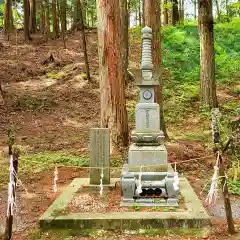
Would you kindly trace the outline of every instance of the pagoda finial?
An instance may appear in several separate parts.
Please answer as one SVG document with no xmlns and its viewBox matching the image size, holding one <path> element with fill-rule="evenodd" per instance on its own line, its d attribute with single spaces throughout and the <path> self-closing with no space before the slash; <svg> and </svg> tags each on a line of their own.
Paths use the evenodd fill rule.
<svg viewBox="0 0 240 240">
<path fill-rule="evenodd" d="M 142 60 L 141 64 L 142 76 L 145 82 L 152 79 L 152 71 L 153 67 L 152 58 L 152 29 L 149 27 L 147 26 L 142 29 Z"/>
</svg>

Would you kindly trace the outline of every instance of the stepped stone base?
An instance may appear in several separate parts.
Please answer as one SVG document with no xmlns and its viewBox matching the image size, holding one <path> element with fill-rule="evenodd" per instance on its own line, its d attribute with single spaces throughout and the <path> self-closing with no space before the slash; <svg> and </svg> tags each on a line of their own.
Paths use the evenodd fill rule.
<svg viewBox="0 0 240 240">
<path fill-rule="evenodd" d="M 43 215 L 40 219 L 40 227 L 45 230 L 53 228 L 60 229 L 74 229 L 78 230 L 85 229 L 103 229 L 107 230 L 122 229 L 165 229 L 196 229 L 205 234 L 206 230 L 210 228 L 210 218 L 206 212 L 198 198 L 194 192 L 186 178 L 180 178 L 180 184 L 181 194 L 185 202 L 187 210 L 180 212 L 120 212 L 98 213 L 68 213 L 70 212 L 64 214 L 64 210 L 76 193 L 84 187 L 97 187 L 95 186 L 89 186 L 89 178 L 76 178 L 69 186 L 55 201 Z M 120 179 L 112 179 L 110 187 L 116 183 Z"/>
</svg>

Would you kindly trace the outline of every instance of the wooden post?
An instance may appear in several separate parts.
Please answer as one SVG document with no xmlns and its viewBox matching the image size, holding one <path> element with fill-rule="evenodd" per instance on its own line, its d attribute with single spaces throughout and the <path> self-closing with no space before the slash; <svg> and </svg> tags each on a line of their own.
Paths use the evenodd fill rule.
<svg viewBox="0 0 240 240">
<path fill-rule="evenodd" d="M 18 170 L 18 165 L 19 153 L 20 153 L 19 149 L 15 148 L 13 148 L 14 140 L 14 136 L 13 136 L 11 131 L 9 129 L 8 136 L 9 151 L 10 159 L 10 169 L 12 169 L 12 171 L 10 171 L 9 183 L 8 188 L 8 197 L 10 197 L 10 193 L 11 194 L 13 198 L 13 202 L 15 202 L 16 192 L 16 187 L 17 177 L 16 177 Z M 4 240 L 10 240 L 12 239 L 12 235 L 13 215 L 13 203 L 9 204 L 9 199 L 8 202 L 7 213 L 5 231 L 4 236 Z"/>
<path fill-rule="evenodd" d="M 228 231 L 230 234 L 234 234 L 235 232 L 233 220 L 230 200 L 226 175 L 225 174 L 225 170 L 222 155 L 227 149 L 229 145 L 230 141 L 227 142 L 226 147 L 222 145 L 218 127 L 217 119 L 217 115 L 219 111 L 219 109 L 218 108 L 214 108 L 213 110 L 212 108 L 212 126 L 213 140 L 215 147 L 214 151 L 218 151 L 219 155 L 219 174 L 221 178 L 221 184 L 222 192 L 224 200 L 224 203 L 226 215 L 228 226 Z"/>
<path fill-rule="evenodd" d="M 90 184 L 99 185 L 100 183 L 101 174 L 102 170 L 101 168 L 108 167 L 103 170 L 103 184 L 109 184 L 110 182 L 110 171 L 109 167 L 110 163 L 110 130 L 107 128 L 93 128 L 91 129 L 90 130 L 90 167 L 99 167 L 99 169 L 97 168 L 90 169 Z"/>
</svg>

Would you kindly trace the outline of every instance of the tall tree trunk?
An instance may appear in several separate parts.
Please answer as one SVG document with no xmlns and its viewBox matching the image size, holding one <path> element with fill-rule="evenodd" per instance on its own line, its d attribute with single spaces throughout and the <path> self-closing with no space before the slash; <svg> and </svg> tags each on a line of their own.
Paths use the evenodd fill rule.
<svg viewBox="0 0 240 240">
<path fill-rule="evenodd" d="M 142 21 L 141 8 L 141 0 L 139 0 L 138 4 L 139 4 L 138 8 L 139 18 L 139 26 L 142 26 Z"/>
<path fill-rule="evenodd" d="M 215 0 L 216 7 L 217 15 L 217 19 L 220 23 L 221 19 L 221 16 L 219 4 L 218 0 Z"/>
<path fill-rule="evenodd" d="M 43 0 L 41 1 L 40 12 L 40 31 L 43 35 L 45 32 L 45 22 L 46 24 L 45 17 L 45 9 Z"/>
<path fill-rule="evenodd" d="M 182 24 L 184 24 L 184 0 L 179 0 L 179 22 Z"/>
<path fill-rule="evenodd" d="M 87 4 L 86 0 L 81 0 L 82 13 L 83 17 L 83 22 L 85 26 L 86 24 L 87 15 L 86 17 L 87 14 Z"/>
<path fill-rule="evenodd" d="M 76 0 L 75 3 L 76 8 L 75 9 L 75 15 L 74 22 L 77 23 L 80 21 L 80 16 L 79 12 L 81 11 L 79 11 L 81 4 L 80 0 Z M 83 11 L 82 12 L 83 14 Z"/>
<path fill-rule="evenodd" d="M 64 33 L 67 29 L 67 21 L 66 14 L 67 0 L 59 0 L 60 2 L 60 13 L 61 17 L 60 15 L 61 23 L 61 30 L 64 30 Z"/>
<path fill-rule="evenodd" d="M 127 2 L 128 6 L 127 5 L 128 10 L 128 26 L 130 29 L 131 15 L 131 6 L 130 2 L 131 4 L 130 0 L 128 0 L 128 4 Z"/>
<path fill-rule="evenodd" d="M 181 6 L 182 12 L 181 14 L 182 18 L 182 24 L 184 24 L 185 16 L 185 4 L 184 0 L 181 1 L 182 4 L 182 8 Z"/>
<path fill-rule="evenodd" d="M 106 128 L 110 128 L 111 132 L 111 148 L 117 150 L 128 145 L 128 121 L 126 107 L 124 88 L 125 84 L 124 73 L 124 65 L 122 57 L 122 52 L 123 42 L 121 42 L 123 32 L 123 27 L 121 26 L 119 0 L 97 0 L 98 35 L 99 64 L 100 70 L 100 92 L 101 114 L 101 127 Z"/>
<path fill-rule="evenodd" d="M 12 11 L 12 0 L 5 0 L 4 17 L 4 34 L 8 37 L 8 41 L 9 39 L 10 34 L 12 31 L 13 22 Z"/>
<path fill-rule="evenodd" d="M 168 0 L 164 0 L 164 26 L 168 25 L 168 10 L 167 6 Z"/>
<path fill-rule="evenodd" d="M 173 25 L 173 0 L 168 0 L 168 1 L 171 5 L 171 6 L 168 10 L 168 23 L 169 25 Z"/>
<path fill-rule="evenodd" d="M 94 8 L 91 8 L 91 27 L 95 26 L 94 25 Z"/>
<path fill-rule="evenodd" d="M 80 21 L 80 25 L 82 38 L 82 42 L 84 53 L 84 58 L 86 71 L 87 79 L 89 80 L 91 79 L 90 74 L 88 59 L 87 50 L 86 39 L 85 35 L 85 31 L 84 27 L 82 11 L 81 3 L 79 0 L 79 9 Z"/>
<path fill-rule="evenodd" d="M 179 2 L 178 6 L 178 10 L 179 14 L 178 12 L 179 16 L 179 20 L 181 24 L 182 14 L 181 16 L 182 12 L 182 0 L 178 0 L 178 4 Z"/>
<path fill-rule="evenodd" d="M 231 21 L 230 20 L 229 15 L 229 5 L 228 0 L 225 1 L 226 12 L 227 22 Z"/>
<path fill-rule="evenodd" d="M 145 26 L 145 0 L 142 0 L 142 24 L 144 28 Z"/>
<path fill-rule="evenodd" d="M 216 85 L 215 82 L 215 68 L 214 45 L 213 22 L 212 5 L 212 1 L 208 0 L 198 0 L 198 13 L 199 23 L 200 45 L 200 80 L 201 98 L 202 104 L 209 106 L 211 108 L 217 107 Z"/>
<path fill-rule="evenodd" d="M 136 26 L 140 25 L 138 23 L 138 9 L 136 7 L 135 12 L 135 26 Z"/>
<path fill-rule="evenodd" d="M 53 34 L 53 39 L 57 39 L 58 37 L 58 30 L 57 15 L 57 3 L 56 1 L 58 0 L 52 0 L 52 18 Z"/>
<path fill-rule="evenodd" d="M 30 0 L 30 32 L 32 33 L 36 33 L 36 0 Z"/>
<path fill-rule="evenodd" d="M 145 1 L 145 17 L 146 25 L 152 28 L 152 34 L 153 36 L 152 43 L 153 63 L 155 72 L 160 72 L 161 64 L 161 39 L 160 35 L 161 29 L 161 11 L 160 7 L 161 5 L 161 1 L 159 0 L 149 0 Z M 159 79 L 159 86 L 156 86 L 155 89 L 156 102 L 159 104 L 160 108 L 160 127 L 161 129 L 164 133 L 167 139 L 167 134 L 166 129 L 163 112 L 163 84 L 161 76 Z"/>
<path fill-rule="evenodd" d="M 178 6 L 178 2 L 177 0 L 173 0 L 172 13 L 172 24 L 175 25 L 179 23 L 179 15 Z"/>
<path fill-rule="evenodd" d="M 25 41 L 29 41 L 30 39 L 29 24 L 29 0 L 24 0 L 24 33 Z"/>
<path fill-rule="evenodd" d="M 194 20 L 196 23 L 197 19 L 197 0 L 193 0 L 194 8 Z"/>
<path fill-rule="evenodd" d="M 61 23 L 61 12 L 59 0 L 56 0 L 57 8 L 57 30 L 59 34 L 61 32 L 60 28 L 61 30 L 61 25 L 60 27 Z"/>
<path fill-rule="evenodd" d="M 46 28 L 45 33 L 46 33 L 46 37 L 49 37 L 50 35 L 50 21 L 49 6 L 49 0 L 45 0 L 45 4 L 46 16 L 46 26 L 45 24 Z"/>
<path fill-rule="evenodd" d="M 182 24 L 184 24 L 184 0 L 179 0 L 179 22 Z"/>
<path fill-rule="evenodd" d="M 61 29 L 61 33 L 64 46 L 65 50 L 66 48 L 66 43 L 65 39 L 66 29 L 66 0 L 60 0 L 60 15 Z"/>
<path fill-rule="evenodd" d="M 121 32 L 122 34 L 120 35 L 121 39 L 121 44 L 122 42 L 123 47 L 121 48 L 122 54 L 123 67 L 125 76 L 124 77 L 126 85 L 128 82 L 128 71 L 127 73 L 128 65 L 128 61 L 129 49 L 128 42 L 129 38 L 128 33 L 128 9 L 127 0 L 119 0 L 120 14 L 120 22 Z"/>
</svg>

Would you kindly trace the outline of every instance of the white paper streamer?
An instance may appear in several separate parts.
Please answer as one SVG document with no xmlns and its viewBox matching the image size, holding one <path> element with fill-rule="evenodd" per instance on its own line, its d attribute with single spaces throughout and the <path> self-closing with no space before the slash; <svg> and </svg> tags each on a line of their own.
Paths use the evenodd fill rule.
<svg viewBox="0 0 240 240">
<path fill-rule="evenodd" d="M 10 215 L 13 216 L 13 207 L 15 204 L 15 202 L 16 198 L 14 197 L 15 187 L 15 180 L 14 182 L 15 173 L 13 165 L 13 155 L 10 156 L 10 161 L 9 176 L 8 193 L 8 201 L 7 214 L 8 218 Z"/>
<path fill-rule="evenodd" d="M 173 186 L 175 191 L 179 190 L 179 178 L 178 173 L 176 167 L 176 163 L 175 163 L 174 178 Z"/>
<path fill-rule="evenodd" d="M 215 204 L 217 199 L 218 193 L 218 181 L 219 169 L 218 164 L 219 166 L 219 154 L 218 152 L 217 162 L 216 160 L 216 165 L 214 167 L 214 173 L 212 179 L 212 180 L 209 192 L 206 198 L 205 202 L 209 204 Z"/>
<path fill-rule="evenodd" d="M 56 193 L 58 189 L 57 186 L 58 174 L 58 170 L 56 165 L 55 167 L 54 176 L 53 187 L 53 191 Z"/>
<path fill-rule="evenodd" d="M 142 167 L 141 165 L 140 170 L 138 182 L 137 189 L 136 187 L 136 192 L 137 194 L 141 194 L 142 192 L 141 178 L 142 176 Z"/>
<path fill-rule="evenodd" d="M 8 186 L 8 201 L 7 214 L 8 218 L 9 216 L 13 216 L 13 206 L 15 205 L 15 201 L 13 193 L 14 191 L 14 185 L 11 183 L 9 183 Z"/>
<path fill-rule="evenodd" d="M 100 196 L 102 196 L 103 192 L 103 176 L 104 178 L 103 167 L 101 172 L 100 179 Z"/>
</svg>

